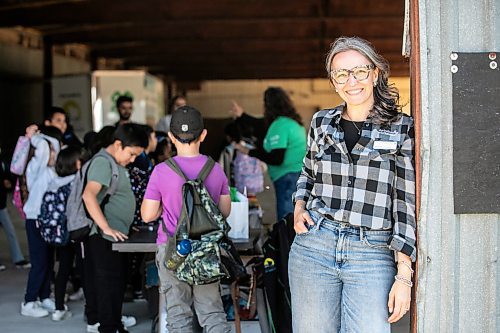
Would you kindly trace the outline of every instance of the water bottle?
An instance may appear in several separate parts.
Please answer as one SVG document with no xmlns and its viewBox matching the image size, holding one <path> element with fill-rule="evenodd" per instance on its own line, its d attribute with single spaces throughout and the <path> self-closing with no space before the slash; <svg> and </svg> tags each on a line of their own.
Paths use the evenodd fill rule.
<svg viewBox="0 0 500 333">
<path fill-rule="evenodd" d="M 176 252 L 173 253 L 171 258 L 167 261 L 167 268 L 171 270 L 176 270 L 181 264 L 185 259 L 187 255 L 191 252 L 191 242 L 187 239 L 183 239 L 177 244 L 176 248 Z"/>
</svg>

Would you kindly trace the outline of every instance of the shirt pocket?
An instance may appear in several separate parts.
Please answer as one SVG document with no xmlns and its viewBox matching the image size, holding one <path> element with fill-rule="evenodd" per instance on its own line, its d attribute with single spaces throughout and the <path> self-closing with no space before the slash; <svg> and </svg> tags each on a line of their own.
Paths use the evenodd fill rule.
<svg viewBox="0 0 500 333">
<path fill-rule="evenodd" d="M 334 144 L 324 140 L 320 140 L 318 143 L 318 151 L 315 155 L 313 159 L 313 170 L 315 175 L 321 174 L 326 170 L 331 170 L 332 166 L 331 165 L 337 158 L 338 153 Z"/>
</svg>

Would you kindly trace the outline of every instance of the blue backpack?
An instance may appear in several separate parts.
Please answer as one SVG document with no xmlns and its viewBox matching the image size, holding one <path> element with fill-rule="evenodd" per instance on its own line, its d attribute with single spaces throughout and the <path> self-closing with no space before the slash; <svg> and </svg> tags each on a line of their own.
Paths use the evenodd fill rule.
<svg viewBox="0 0 500 333">
<path fill-rule="evenodd" d="M 61 246 L 68 244 L 69 240 L 69 234 L 67 226 L 66 205 L 71 190 L 72 182 L 58 188 L 56 192 L 48 191 L 45 193 L 42 201 L 40 213 L 37 222 L 40 233 L 43 239 L 47 244 Z"/>
</svg>

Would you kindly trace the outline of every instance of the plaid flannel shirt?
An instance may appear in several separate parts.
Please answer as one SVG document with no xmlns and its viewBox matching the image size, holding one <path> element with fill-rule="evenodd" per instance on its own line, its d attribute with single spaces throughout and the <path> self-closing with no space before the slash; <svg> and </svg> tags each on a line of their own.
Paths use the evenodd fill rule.
<svg viewBox="0 0 500 333">
<path fill-rule="evenodd" d="M 345 106 L 341 105 L 333 109 L 319 111 L 313 117 L 308 136 L 307 152 L 304 158 L 302 171 L 297 183 L 297 189 L 294 201 L 303 200 L 307 202 L 306 208 L 317 212 L 333 220 L 373 229 L 392 229 L 393 233 L 388 243 L 391 249 L 409 255 L 414 262 L 416 258 L 415 213 L 415 173 L 413 165 L 413 150 L 414 146 L 413 127 L 413 119 L 403 114 L 399 120 L 386 127 L 373 123 L 370 117 L 364 123 L 359 141 L 349 155 L 344 140 L 344 133 L 339 124 Z"/>
</svg>

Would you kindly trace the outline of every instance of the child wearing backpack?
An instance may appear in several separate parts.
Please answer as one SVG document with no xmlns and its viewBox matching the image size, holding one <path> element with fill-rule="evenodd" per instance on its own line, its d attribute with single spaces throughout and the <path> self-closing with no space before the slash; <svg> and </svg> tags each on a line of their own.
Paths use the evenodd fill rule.
<svg viewBox="0 0 500 333">
<path fill-rule="evenodd" d="M 55 310 L 52 314 L 52 320 L 59 321 L 69 318 L 72 314 L 64 303 L 66 287 L 72 267 L 75 255 L 75 244 L 69 242 L 69 235 L 67 230 L 66 209 L 66 205 L 74 178 L 76 172 L 81 168 L 81 149 L 77 147 L 69 147 L 61 150 L 57 158 L 55 168 L 57 175 L 50 183 L 42 201 L 41 210 L 38 220 L 39 228 L 42 237 L 48 244 L 56 246 L 56 252 L 59 259 L 59 264 L 58 271 L 55 278 Z"/>
<path fill-rule="evenodd" d="M 165 228 L 159 227 L 157 241 L 158 249 L 156 259 L 161 284 L 160 291 L 165 294 L 167 313 L 168 329 L 170 333 L 193 332 L 193 305 L 199 321 L 205 332 L 231 332 L 230 326 L 227 322 L 220 295 L 218 282 L 200 285 L 191 285 L 178 279 L 174 272 L 167 269 L 165 265 L 168 241 L 172 241 L 181 212 L 182 204 L 182 190 L 185 180 L 164 162 L 155 167 L 149 181 L 141 208 L 142 219 L 146 222 L 154 221 L 162 214 Z M 172 158 L 185 176 L 190 179 L 195 179 L 204 167 L 209 157 L 199 153 L 200 147 L 207 134 L 200 112 L 194 108 L 184 105 L 173 112 L 171 122 L 169 136 L 177 150 L 177 156 Z M 224 217 L 229 215 L 231 206 L 228 183 L 227 179 L 221 167 L 216 163 L 203 183 Z M 163 230 L 166 229 L 168 236 Z"/>
<path fill-rule="evenodd" d="M 34 154 L 28 163 L 25 174 L 28 194 L 23 210 L 26 216 L 26 229 L 31 267 L 28 278 L 24 301 L 21 305 L 21 315 L 35 317 L 44 317 L 55 310 L 55 302 L 49 298 L 53 261 L 53 249 L 43 239 L 38 228 L 37 221 L 41 206 L 42 198 L 47 189 L 49 184 L 56 176 L 54 166 L 60 147 L 62 132 L 57 128 L 50 126 L 42 127 L 40 132 L 37 125 L 31 125 L 26 130 L 26 135 L 34 149 Z"/>
<path fill-rule="evenodd" d="M 100 152 L 108 154 L 111 159 L 104 156 L 97 156 L 92 159 L 86 171 L 86 184 L 83 191 L 82 198 L 89 216 L 93 221 L 86 249 L 84 282 L 85 286 L 87 322 L 87 331 L 106 333 L 126 332 L 122 318 L 122 307 L 127 271 L 125 254 L 112 250 L 112 243 L 126 240 L 133 220 L 135 208 L 135 199 L 127 173 L 126 166 L 134 161 L 148 145 L 148 136 L 137 124 L 127 123 L 118 127 L 114 133 L 113 142 Z M 116 189 L 112 195 L 106 195 L 107 190 L 116 180 Z M 112 180 L 114 168 L 118 168 L 118 179 Z M 87 299 L 87 293 L 94 295 L 94 300 Z M 89 316 L 89 310 L 96 312 L 96 316 Z M 96 304 L 89 304 L 90 300 Z"/>
</svg>

